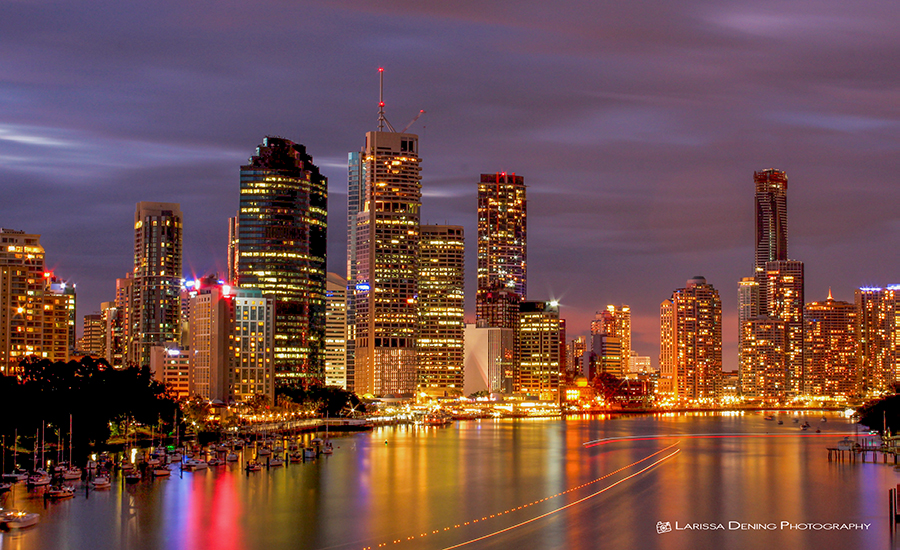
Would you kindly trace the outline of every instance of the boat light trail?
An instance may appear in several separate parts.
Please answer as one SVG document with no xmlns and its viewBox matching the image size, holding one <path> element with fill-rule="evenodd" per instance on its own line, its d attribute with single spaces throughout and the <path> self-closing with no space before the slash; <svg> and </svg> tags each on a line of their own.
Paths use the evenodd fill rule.
<svg viewBox="0 0 900 550">
<path fill-rule="evenodd" d="M 826 437 L 860 435 L 853 432 L 828 432 L 826 433 L 773 434 L 771 433 L 736 433 L 676 434 L 661 434 L 641 436 L 637 437 L 629 436 L 612 437 L 588 441 L 582 444 L 585 447 L 591 447 L 616 442 L 624 442 L 654 440 L 670 438 L 680 439 L 683 438 L 743 438 L 766 437 Z"/>
<path fill-rule="evenodd" d="M 635 477 L 651 469 L 655 466 L 670 458 L 678 454 L 681 450 L 677 449 L 675 451 L 638 471 L 592 494 L 564 506 L 509 527 L 468 541 L 444 548 L 444 550 L 451 550 L 465 546 L 510 531 L 546 517 L 576 505 L 595 497 L 618 485 Z"/>
<path fill-rule="evenodd" d="M 597 478 L 556 494 L 528 503 L 516 507 L 512 507 L 504 511 L 484 516 L 445 527 L 441 530 L 432 530 L 431 533 L 427 532 L 421 533 L 416 536 L 410 536 L 393 539 L 389 542 L 384 542 L 376 545 L 363 546 L 361 550 L 373 550 L 428 536 L 430 534 L 438 534 L 443 531 L 448 531 L 452 529 L 456 529 L 496 518 L 499 518 L 506 514 L 545 502 L 550 500 L 604 480 L 614 475 L 648 460 L 671 449 L 677 445 L 676 442 L 653 453 L 643 458 Z M 319 550 L 329 550 L 346 547 L 351 544 L 355 544 L 362 541 L 357 541 L 354 543 L 346 543 L 335 546 L 326 547 Z M 598 492 L 594 496 L 615 485 L 614 484 Z M 665 458 L 644 469 L 646 470 L 665 459 Z M 569 507 L 565 506 L 555 511 Z"/>
</svg>

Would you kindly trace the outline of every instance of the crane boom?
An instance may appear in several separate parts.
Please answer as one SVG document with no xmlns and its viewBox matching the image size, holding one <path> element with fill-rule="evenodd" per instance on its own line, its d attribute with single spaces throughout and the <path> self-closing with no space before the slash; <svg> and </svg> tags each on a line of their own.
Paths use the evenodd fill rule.
<svg viewBox="0 0 900 550">
<path fill-rule="evenodd" d="M 400 133 L 405 133 L 426 111 L 424 110 L 420 110 L 418 114 L 402 129 Z"/>
</svg>

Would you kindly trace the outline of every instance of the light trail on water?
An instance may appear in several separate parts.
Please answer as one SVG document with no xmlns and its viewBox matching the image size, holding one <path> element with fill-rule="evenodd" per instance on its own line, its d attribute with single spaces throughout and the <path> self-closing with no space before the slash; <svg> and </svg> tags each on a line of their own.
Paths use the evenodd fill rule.
<svg viewBox="0 0 900 550">
<path fill-rule="evenodd" d="M 458 548 L 493 537 L 500 534 L 513 530 L 549 516 L 593 498 L 624 482 L 644 473 L 666 460 L 673 457 L 681 451 L 677 449 L 675 451 L 638 471 L 592 494 L 566 505 L 546 513 L 498 531 L 451 546 L 446 547 L 442 550 L 452 550 Z"/>
<path fill-rule="evenodd" d="M 672 438 L 676 439 L 687 438 L 751 438 L 758 437 L 762 438 L 769 437 L 826 437 L 860 435 L 853 432 L 802 433 L 798 434 L 747 433 L 746 433 L 711 433 L 689 434 L 662 434 L 639 436 L 640 437 L 628 436 L 612 437 L 583 442 L 583 447 L 592 447 L 617 442 L 645 441 Z"/>
<path fill-rule="evenodd" d="M 397 538 L 390 541 L 372 545 L 363 546 L 361 550 L 371 550 L 388 547 L 408 541 L 418 540 L 427 536 L 465 527 L 496 518 L 559 497 L 599 482 L 644 462 L 671 449 L 676 446 L 676 442 L 632 463 L 604 475 L 591 481 L 579 485 L 562 492 L 528 503 L 499 512 L 453 525 L 423 533 Z M 642 470 L 573 503 L 566 505 L 527 521 L 476 539 L 471 540 L 448 548 L 455 548 L 490 537 L 547 516 L 565 509 L 598 495 L 609 489 L 650 469 L 654 466 L 680 452 L 676 450 L 675 452 L 653 463 Z M 352 543 L 337 545 L 321 549 L 326 550 L 345 547 Z"/>
</svg>

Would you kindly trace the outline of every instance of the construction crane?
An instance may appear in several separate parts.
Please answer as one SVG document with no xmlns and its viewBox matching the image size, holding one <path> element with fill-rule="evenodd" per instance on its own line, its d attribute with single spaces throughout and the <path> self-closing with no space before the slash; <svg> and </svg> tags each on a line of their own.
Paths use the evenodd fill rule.
<svg viewBox="0 0 900 550">
<path fill-rule="evenodd" d="M 401 133 L 405 133 L 426 111 L 424 110 L 420 110 L 418 114 L 399 132 Z"/>
<path fill-rule="evenodd" d="M 383 66 L 378 68 L 380 80 L 379 85 L 379 102 L 378 125 L 378 131 L 384 131 L 385 125 L 392 132 L 397 133 L 396 131 L 386 118 L 384 112 L 385 105 L 383 95 L 384 70 Z M 403 133 L 413 125 L 425 112 L 425 110 L 420 110 L 413 120 L 408 123 L 399 133 Z"/>
</svg>

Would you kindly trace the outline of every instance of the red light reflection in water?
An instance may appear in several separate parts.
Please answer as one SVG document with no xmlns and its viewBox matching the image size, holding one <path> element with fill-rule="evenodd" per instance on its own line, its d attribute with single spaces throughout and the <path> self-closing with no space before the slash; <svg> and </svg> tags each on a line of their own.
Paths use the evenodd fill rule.
<svg viewBox="0 0 900 550">
<path fill-rule="evenodd" d="M 185 510 L 188 517 L 183 526 L 184 531 L 175 535 L 184 542 L 183 548 L 191 549 L 198 548 L 215 548 L 219 550 L 240 550 L 245 548 L 244 535 L 242 527 L 243 514 L 242 503 L 237 494 L 237 485 L 227 472 L 217 472 L 215 477 L 197 474 L 188 493 L 190 497 Z"/>
</svg>

